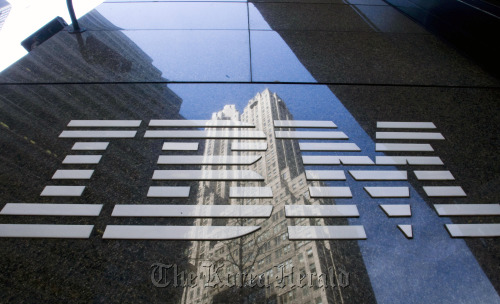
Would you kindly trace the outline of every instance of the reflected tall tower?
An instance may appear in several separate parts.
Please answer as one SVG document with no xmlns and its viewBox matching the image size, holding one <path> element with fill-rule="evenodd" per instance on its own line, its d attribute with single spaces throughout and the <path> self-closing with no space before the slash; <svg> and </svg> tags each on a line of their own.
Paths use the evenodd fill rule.
<svg viewBox="0 0 500 304">
<path fill-rule="evenodd" d="M 212 119 L 221 120 L 229 119 L 253 124 L 257 130 L 263 131 L 267 137 L 267 151 L 231 151 L 232 141 L 216 139 L 206 141 L 204 155 L 233 155 L 238 154 L 263 156 L 258 162 L 249 166 L 210 166 L 211 170 L 245 169 L 256 171 L 264 177 L 264 182 L 200 182 L 198 193 L 198 204 L 215 205 L 231 204 L 238 205 L 273 205 L 273 213 L 269 219 L 235 219 L 225 220 L 203 219 L 197 220 L 196 225 L 230 225 L 234 226 L 257 225 L 262 228 L 255 233 L 235 240 L 217 242 L 211 241 L 193 242 L 189 252 L 191 263 L 198 274 L 203 273 L 207 275 L 208 269 L 219 269 L 218 273 L 224 283 L 214 287 L 198 286 L 185 288 L 182 303 L 342 303 L 347 300 L 357 302 L 375 302 L 359 251 L 356 241 L 289 241 L 287 227 L 291 225 L 328 225 L 331 221 L 320 219 L 299 218 L 295 219 L 285 218 L 284 205 L 334 204 L 333 200 L 310 198 L 298 141 L 276 139 L 275 135 L 274 120 L 294 120 L 285 103 L 277 94 L 266 89 L 250 100 L 240 116 L 234 105 L 226 105 L 222 111 L 212 114 Z M 229 186 L 269 186 L 273 192 L 273 199 L 229 199 Z M 349 272 L 357 287 L 322 286 L 318 274 L 329 274 L 337 278 L 342 276 L 341 272 Z M 292 271 L 296 277 L 307 276 L 307 286 L 298 287 L 289 281 L 279 283 L 283 274 L 291 276 Z M 267 287 L 243 286 L 251 278 L 262 276 Z M 335 224 L 347 224 L 346 219 L 337 220 Z"/>
</svg>

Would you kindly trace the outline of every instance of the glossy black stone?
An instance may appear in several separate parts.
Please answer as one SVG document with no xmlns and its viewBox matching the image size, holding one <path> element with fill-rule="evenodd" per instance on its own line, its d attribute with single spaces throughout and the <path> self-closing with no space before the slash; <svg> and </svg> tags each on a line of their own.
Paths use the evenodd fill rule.
<svg viewBox="0 0 500 304">
<path fill-rule="evenodd" d="M 500 247 L 499 238 L 452 239 L 444 224 L 499 223 L 499 216 L 441 217 L 436 214 L 433 204 L 497 204 L 500 198 L 498 171 L 499 79 L 418 24 L 381 1 L 274 1 L 236 2 L 118 1 L 112 0 L 81 18 L 80 23 L 89 30 L 80 35 L 60 32 L 0 74 L 0 209 L 7 203 L 104 204 L 99 217 L 76 217 L 0 215 L 0 224 L 94 225 L 89 239 L 0 238 L 0 285 L 4 302 L 207 303 L 495 303 L 499 301 L 498 254 Z M 178 139 L 144 137 L 146 131 L 168 129 L 147 124 L 153 119 L 197 120 L 234 119 L 250 123 L 266 134 L 267 151 L 231 152 L 232 139 Z M 102 238 L 110 225 L 132 225 L 204 227 L 209 226 L 258 226 L 260 230 L 243 237 L 225 241 L 119 240 Z M 274 206 L 270 218 L 206 218 L 112 217 L 114 207 L 121 204 L 146 205 L 259 205 Z M 361 151 L 301 151 L 297 139 L 277 139 L 275 131 L 290 131 L 285 128 L 274 128 L 273 120 L 331 120 L 350 138 L 342 141 L 356 144 Z M 304 166 L 302 156 L 362 156 L 375 162 L 377 156 L 439 156 L 445 165 L 350 165 Z M 78 139 L 58 137 L 65 130 L 99 130 L 105 128 L 67 126 L 71 120 L 141 120 L 139 127 L 105 129 L 137 131 L 135 138 Z M 152 179 L 155 170 L 252 170 L 264 177 L 264 181 L 200 181 Z M 362 226 L 367 240 L 289 240 L 288 225 L 323 226 Z M 158 165 L 159 155 L 227 155 L 260 155 L 260 160 L 249 166 Z M 358 218 L 285 218 L 285 205 L 328 205 L 357 205 Z M 376 131 L 439 132 L 446 138 L 441 142 L 377 140 Z M 408 180 L 384 181 L 355 181 L 348 170 L 407 170 Z M 430 143 L 434 151 L 376 153 L 375 143 Z M 354 198 L 310 199 L 309 186 L 348 187 Z M 377 129 L 377 121 L 434 122 L 436 130 L 399 130 Z M 189 198 L 160 198 L 146 197 L 151 186 L 191 187 Z M 39 195 L 47 185 L 86 186 L 81 197 L 48 197 Z M 274 198 L 230 198 L 230 187 L 271 187 Z M 408 187 L 410 198 L 370 198 L 364 187 Z M 467 197 L 428 198 L 423 186 L 461 186 Z M 305 178 L 306 170 L 343 170 L 346 180 L 310 181 Z M 54 172 L 64 169 L 96 170 L 89 180 L 52 180 Z M 416 179 L 413 170 L 449 170 L 456 180 L 424 181 Z M 378 206 L 382 204 L 410 204 L 412 217 L 390 218 Z M 295 275 L 307 273 L 306 286 L 275 286 L 282 272 L 290 276 L 293 268 Z M 75 141 L 110 141 L 106 151 L 72 151 Z M 103 155 L 99 163 L 92 165 L 62 164 L 67 155 Z M 163 143 L 173 141 L 200 143 L 197 151 L 162 151 Z M 243 273 L 254 276 L 245 286 L 228 287 L 226 278 Z M 209 265 L 220 266 L 223 282 L 217 287 L 207 281 Z M 173 270 L 197 275 L 194 282 L 174 281 Z M 412 225 L 413 239 L 406 238 L 397 225 Z M 261 287 L 254 279 L 262 274 L 274 284 Z M 405 7 L 425 15 L 424 10 L 414 5 Z M 197 128 L 168 128 L 178 131 Z"/>
</svg>

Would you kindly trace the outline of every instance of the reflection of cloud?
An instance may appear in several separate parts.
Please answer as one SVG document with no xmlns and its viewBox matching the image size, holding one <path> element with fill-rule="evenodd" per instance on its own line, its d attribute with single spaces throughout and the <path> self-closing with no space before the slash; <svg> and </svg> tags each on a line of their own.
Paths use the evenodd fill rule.
<svg viewBox="0 0 500 304">
<path fill-rule="evenodd" d="M 0 32 L 0 44 L 2 47 L 2 55 L 0 58 L 0 72 L 16 61 L 24 56 L 27 52 L 20 44 L 20 42 L 42 27 L 51 20 L 58 16 L 66 20 L 71 20 L 65 2 L 58 0 L 46 0 L 42 1 L 32 0 L 9 0 L 11 7 L 10 13 Z M 80 17 L 88 12 L 104 1 L 102 0 L 74 0 L 74 7 L 77 17 Z"/>
</svg>

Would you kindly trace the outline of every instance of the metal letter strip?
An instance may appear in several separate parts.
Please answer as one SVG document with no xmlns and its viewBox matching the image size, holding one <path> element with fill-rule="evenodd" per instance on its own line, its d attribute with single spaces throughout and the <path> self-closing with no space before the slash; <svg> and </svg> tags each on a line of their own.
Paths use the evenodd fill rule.
<svg viewBox="0 0 500 304">
<path fill-rule="evenodd" d="M 452 237 L 500 237 L 500 224 L 445 224 L 446 228 L 451 236 Z"/>
<path fill-rule="evenodd" d="M 399 204 L 397 205 L 380 205 L 381 209 L 386 213 L 388 217 L 410 217 L 411 215 L 411 208 L 409 204 Z"/>
<path fill-rule="evenodd" d="M 248 170 L 155 170 L 153 176 L 152 180 L 219 180 L 248 180 L 263 181 L 264 177 L 254 171 Z"/>
<path fill-rule="evenodd" d="M 267 143 L 265 142 L 257 142 L 253 143 L 243 142 L 232 142 L 231 145 L 231 150 L 234 151 L 266 151 L 267 149 Z"/>
<path fill-rule="evenodd" d="M 299 143 L 300 150 L 303 151 L 361 151 L 361 149 L 354 143 Z"/>
<path fill-rule="evenodd" d="M 85 186 L 46 186 L 40 195 L 41 196 L 81 196 L 85 188 Z"/>
<path fill-rule="evenodd" d="M 380 143 L 376 143 L 376 151 L 384 152 L 387 151 L 394 151 L 415 152 L 429 152 L 434 151 L 434 150 L 430 144 L 396 144 Z"/>
<path fill-rule="evenodd" d="M 385 170 L 384 171 L 380 170 L 349 170 L 349 173 L 353 176 L 355 180 L 359 180 L 363 181 L 368 180 L 407 180 L 407 171 Z"/>
<path fill-rule="evenodd" d="M 406 139 L 425 140 L 444 140 L 444 138 L 441 133 L 436 133 L 416 132 L 376 132 L 376 139 L 400 139 L 404 140 Z"/>
<path fill-rule="evenodd" d="M 90 179 L 94 171 L 95 170 L 57 170 L 54 174 L 52 178 L 53 179 Z"/>
<path fill-rule="evenodd" d="M 340 165 L 341 162 L 344 165 L 374 165 L 373 161 L 367 156 L 318 156 L 302 155 L 303 165 Z"/>
<path fill-rule="evenodd" d="M 148 191 L 147 196 L 148 197 L 160 197 L 181 198 L 185 198 L 189 197 L 190 187 L 188 186 L 184 187 L 166 186 L 151 186 Z"/>
<path fill-rule="evenodd" d="M 429 197 L 464 197 L 467 195 L 466 194 L 460 186 L 424 186 L 423 188 L 426 193 Z"/>
<path fill-rule="evenodd" d="M 141 123 L 141 120 L 71 120 L 68 124 L 67 126 L 70 127 L 139 127 Z"/>
<path fill-rule="evenodd" d="M 258 155 L 242 156 L 235 156 L 217 155 L 213 156 L 195 155 L 161 155 L 158 160 L 158 164 L 177 165 L 250 165 L 258 161 L 262 157 Z"/>
<path fill-rule="evenodd" d="M 413 237 L 412 225 L 398 225 L 399 230 L 409 239 L 412 239 Z"/>
<path fill-rule="evenodd" d="M 271 198 L 274 196 L 273 195 L 271 187 L 230 187 L 230 193 L 229 197 L 232 198 Z"/>
<path fill-rule="evenodd" d="M 275 131 L 275 135 L 277 139 L 348 139 L 347 135 L 343 132 L 337 131 L 284 131 Z"/>
<path fill-rule="evenodd" d="M 163 145 L 162 150 L 173 151 L 197 151 L 199 146 L 200 145 L 196 142 L 165 142 Z"/>
<path fill-rule="evenodd" d="M 405 197 L 403 198 L 409 197 L 409 188 L 407 187 L 364 187 L 364 188 L 372 198 L 388 198 Z"/>
<path fill-rule="evenodd" d="M 134 138 L 137 132 L 138 131 L 116 131 L 108 130 L 104 131 L 100 130 L 86 131 L 69 131 L 65 130 L 58 136 L 61 138 Z"/>
<path fill-rule="evenodd" d="M 90 150 L 88 151 L 97 150 L 106 150 L 109 144 L 109 142 L 77 142 L 73 145 L 72 150 Z"/>
<path fill-rule="evenodd" d="M 500 216 L 500 204 L 434 204 L 434 207 L 439 216 Z"/>
<path fill-rule="evenodd" d="M 285 205 L 285 213 L 286 217 L 359 217 L 359 213 L 356 205 Z"/>
<path fill-rule="evenodd" d="M 144 137 L 147 138 L 179 138 L 184 139 L 188 138 L 209 139 L 266 139 L 266 135 L 261 131 L 239 131 L 217 130 L 181 130 L 177 131 L 155 130 L 146 130 Z"/>
<path fill-rule="evenodd" d="M 288 226 L 288 234 L 290 240 L 312 240 L 335 239 L 349 239 L 353 240 L 366 239 L 366 234 L 363 226 L 359 225 L 354 225 L 350 226 Z"/>
<path fill-rule="evenodd" d="M 414 173 L 416 176 L 418 180 L 456 180 L 453 176 L 450 171 L 419 171 L 415 170 Z"/>
<path fill-rule="evenodd" d="M 227 120 L 151 120 L 149 124 L 150 127 L 193 127 L 197 128 L 210 127 L 216 127 L 241 128 L 239 127 L 248 128 L 252 128 L 256 127 L 252 124 L 244 122 Z"/>
<path fill-rule="evenodd" d="M 412 165 L 443 165 L 442 161 L 439 157 L 431 156 L 376 156 L 376 165 L 405 165 L 407 164 Z"/>
<path fill-rule="evenodd" d="M 297 120 L 274 120 L 274 126 L 277 128 L 337 128 L 337 126 L 332 122 L 334 121 L 317 121 Z"/>
<path fill-rule="evenodd" d="M 353 196 L 349 187 L 316 187 L 310 186 L 309 188 L 310 196 L 314 198 L 336 198 L 334 197 L 341 198 L 350 198 Z"/>
<path fill-rule="evenodd" d="M 434 129 L 437 127 L 431 122 L 400 122 L 384 121 L 380 121 L 382 122 L 377 122 L 377 128 L 397 128 L 416 129 Z"/>
<path fill-rule="evenodd" d="M 215 217 L 238 218 L 246 217 L 257 218 L 266 218 L 270 216 L 272 212 L 273 206 L 267 205 L 191 205 L 144 205 L 115 205 L 112 216 L 119 217 Z"/>
<path fill-rule="evenodd" d="M 63 161 L 62 163 L 65 164 L 97 164 L 99 163 L 102 156 L 103 155 L 67 155 Z"/>
<path fill-rule="evenodd" d="M 102 204 L 49 204 L 27 203 L 7 203 L 0 213 L 3 215 L 24 215 L 47 216 L 99 216 L 100 213 L 103 206 Z"/>
<path fill-rule="evenodd" d="M 163 240 L 224 240 L 237 238 L 251 233 L 256 231 L 261 228 L 258 226 L 150 226 L 128 225 L 108 225 L 104 232 L 103 239 L 140 239 Z"/>
<path fill-rule="evenodd" d="M 343 170 L 305 170 L 306 178 L 308 180 L 346 180 L 346 178 L 345 174 Z"/>
<path fill-rule="evenodd" d="M 61 225 L 39 224 L 0 224 L 0 237 L 23 238 L 66 238 L 85 239 L 89 238 L 93 228 L 93 225 Z"/>
</svg>

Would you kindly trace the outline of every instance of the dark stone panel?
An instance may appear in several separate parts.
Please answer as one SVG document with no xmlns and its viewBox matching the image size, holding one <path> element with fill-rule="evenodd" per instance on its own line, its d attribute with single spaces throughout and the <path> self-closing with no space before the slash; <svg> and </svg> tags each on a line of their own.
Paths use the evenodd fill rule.
<svg viewBox="0 0 500 304">
<path fill-rule="evenodd" d="M 454 184 L 461 185 L 468 195 L 466 199 L 425 199 L 428 204 L 443 203 L 496 203 L 500 200 L 498 171 L 500 173 L 500 161 L 496 147 L 500 146 L 500 136 L 498 128 L 500 124 L 498 102 L 500 98 L 500 89 L 475 89 L 429 88 L 372 86 L 329 86 L 333 93 L 338 97 L 361 126 L 375 140 L 376 131 L 389 131 L 376 128 L 375 121 L 432 121 L 437 127 L 437 132 L 441 132 L 446 140 L 431 142 L 432 146 L 443 161 L 447 169 L 451 171 L 456 179 Z M 492 238 L 486 239 L 467 239 L 467 244 L 496 289 L 500 292 L 500 280 L 498 276 L 500 240 Z M 498 217 L 451 218 L 456 223 L 498 223 Z M 410 171 L 409 173 L 410 182 L 417 183 Z M 421 197 L 427 197 L 421 190 Z M 431 186 L 439 184 L 426 183 Z M 436 170 L 435 167 L 428 170 Z"/>
<path fill-rule="evenodd" d="M 435 1 L 419 0 L 387 0 L 388 3 L 394 6 L 424 26 L 429 30 L 450 42 L 483 66 L 487 70 L 496 75 L 499 75 L 500 62 L 499 58 L 500 48 L 496 42 L 498 34 L 500 31 L 500 7 L 481 1 L 473 1 L 439 0 Z"/>
<path fill-rule="evenodd" d="M 499 81 L 493 77 L 435 37 L 429 35 L 397 34 L 359 32 L 339 32 L 277 31 L 300 61 L 316 80 L 321 83 L 390 84 L 463 86 L 499 86 Z M 252 62 L 253 68 L 266 61 L 266 48 L 256 50 L 256 46 L 252 45 Z M 266 75 L 254 75 L 254 79 L 258 79 L 262 81 L 272 81 L 276 79 L 265 79 Z M 273 35 L 265 32 L 251 32 L 252 41 L 256 35 Z M 286 81 L 286 79 L 277 79 L 281 81 Z"/>
</svg>

